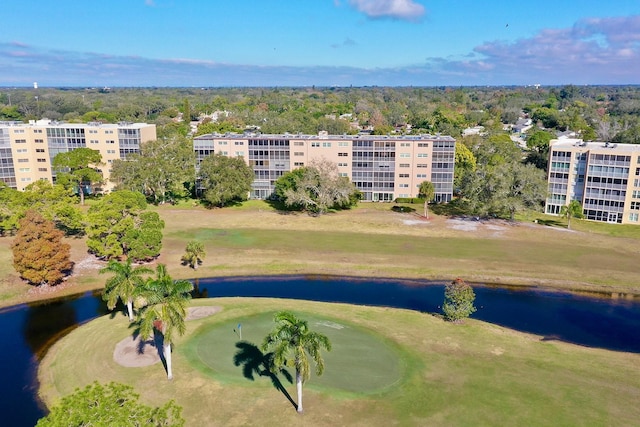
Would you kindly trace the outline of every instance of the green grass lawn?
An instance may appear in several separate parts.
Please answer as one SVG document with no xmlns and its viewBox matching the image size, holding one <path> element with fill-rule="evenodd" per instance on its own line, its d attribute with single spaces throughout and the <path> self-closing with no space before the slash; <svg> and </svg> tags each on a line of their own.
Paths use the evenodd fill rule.
<svg viewBox="0 0 640 427">
<path fill-rule="evenodd" d="M 402 360 L 402 353 L 388 341 L 372 331 L 368 331 L 356 325 L 331 318 L 321 317 L 308 313 L 296 313 L 297 316 L 308 321 L 312 329 L 327 336 L 334 348 L 331 352 L 323 352 L 325 363 L 333 368 L 320 377 L 312 373 L 310 386 L 319 389 L 351 393 L 370 394 L 382 392 L 400 381 L 406 361 Z M 273 312 L 266 312 L 221 323 L 213 323 L 199 330 L 185 345 L 184 350 L 193 366 L 199 367 L 202 371 L 223 382 L 245 383 L 249 381 L 259 381 L 271 387 L 271 380 L 265 371 L 265 366 L 261 363 L 264 356 L 259 349 L 265 336 L 274 328 Z M 295 370 L 287 369 L 285 374 L 278 376 L 283 383 L 295 377 Z"/>
<path fill-rule="evenodd" d="M 224 309 L 213 316 L 188 322 L 187 334 L 177 341 L 173 355 L 174 381 L 168 381 L 162 363 L 140 368 L 124 368 L 113 361 L 113 351 L 116 343 L 131 334 L 127 320 L 120 316 L 99 318 L 75 330 L 54 345 L 41 364 L 38 374 L 41 396 L 49 405 L 63 396 L 95 380 L 102 382 L 117 381 L 132 385 L 146 403 L 155 405 L 173 398 L 184 408 L 184 416 L 190 426 L 296 425 L 417 426 L 558 426 L 637 425 L 640 418 L 640 355 L 607 351 L 547 340 L 471 319 L 462 325 L 448 323 L 433 315 L 406 310 L 275 299 L 220 298 L 193 301 L 193 305 L 217 305 Z M 284 309 L 293 311 L 309 321 L 311 326 L 332 336 L 334 350 L 326 355 L 326 370 L 323 378 L 311 378 L 304 390 L 305 415 L 299 416 L 286 396 L 263 377 L 255 376 L 253 382 L 232 362 L 239 336 L 233 332 L 239 322 L 243 325 L 243 340 L 257 344 L 269 327 L 273 312 Z M 295 400 L 295 387 L 281 376 L 282 384 Z M 384 381 L 366 378 L 387 370 Z M 362 346 L 372 349 L 362 354 Z"/>
<path fill-rule="evenodd" d="M 391 203 L 362 203 L 358 208 L 314 217 L 301 213 L 277 211 L 264 201 L 250 201 L 222 209 L 207 209 L 189 202 L 154 207 L 166 224 L 161 255 L 154 263 L 164 263 L 172 277 L 189 279 L 203 277 L 294 274 L 316 274 L 448 280 L 459 276 L 468 281 L 553 287 L 572 290 L 640 294 L 638 259 L 640 255 L 640 227 L 605 224 L 574 220 L 570 231 L 560 218 L 538 214 L 520 217 L 522 221 L 462 221 L 435 213 L 426 221 L 411 213 L 395 213 Z M 89 258 L 84 238 L 66 239 L 72 248 L 72 260 L 75 264 L 73 275 L 58 288 L 41 292 L 21 281 L 12 267 L 11 236 L 0 237 L 0 306 L 4 306 L 98 289 L 104 286 L 105 276 L 97 274 L 101 264 Z M 193 240 L 204 242 L 207 255 L 197 272 L 181 264 L 181 258 L 188 242 Z"/>
</svg>

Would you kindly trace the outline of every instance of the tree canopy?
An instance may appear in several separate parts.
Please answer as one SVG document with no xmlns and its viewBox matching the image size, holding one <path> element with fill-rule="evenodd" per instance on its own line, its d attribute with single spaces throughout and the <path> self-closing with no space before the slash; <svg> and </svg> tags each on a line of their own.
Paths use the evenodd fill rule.
<svg viewBox="0 0 640 427">
<path fill-rule="evenodd" d="M 20 221 L 20 227 L 11 245 L 15 267 L 20 276 L 31 284 L 40 285 L 44 284 L 53 285 L 59 284 L 70 271 L 73 265 L 70 259 L 70 245 L 62 241 L 63 233 L 55 228 L 53 222 L 44 218 L 38 213 L 32 210 L 28 210 Z"/>
<path fill-rule="evenodd" d="M 230 157 L 216 153 L 203 159 L 200 165 L 198 175 L 198 191 L 203 193 L 203 198 L 209 205 L 221 207 L 233 201 L 242 201 L 247 199 L 254 179 L 254 174 L 252 169 L 247 165 L 242 157 Z"/>
<path fill-rule="evenodd" d="M 164 224 L 157 212 L 145 212 L 147 205 L 144 195 L 137 192 L 123 190 L 113 192 L 105 196 L 89 208 L 87 218 L 87 245 L 90 251 L 100 258 L 111 259 L 125 256 L 138 261 L 147 261 L 159 255 L 162 244 L 162 231 Z"/>
<path fill-rule="evenodd" d="M 116 188 L 141 192 L 156 204 L 166 202 L 168 198 L 181 197 L 186 195 L 188 186 L 193 184 L 195 180 L 195 157 L 192 142 L 184 136 L 175 135 L 144 143 L 140 149 L 140 154 L 129 154 L 126 159 L 118 159 L 113 162 L 110 179 L 116 184 Z"/>
<path fill-rule="evenodd" d="M 53 169 L 57 171 L 56 176 L 56 182 L 73 187 L 80 197 L 81 204 L 84 204 L 84 195 L 90 191 L 90 185 L 95 184 L 102 183 L 103 179 L 102 173 L 98 168 L 102 163 L 102 157 L 99 151 L 85 147 L 81 147 L 70 151 L 58 153 L 54 158 L 52 162 Z"/>
<path fill-rule="evenodd" d="M 184 420 L 181 415 L 182 408 L 171 401 L 160 407 L 150 407 L 139 402 L 139 394 L 135 393 L 133 387 L 113 382 L 103 385 L 95 382 L 82 389 L 78 389 L 73 393 L 63 398 L 58 405 L 52 407 L 49 414 L 37 422 L 36 427 L 84 426 L 155 427 L 180 427 L 184 425 Z"/>
<path fill-rule="evenodd" d="M 318 215 L 325 213 L 330 209 L 341 209 L 353 207 L 359 201 L 359 193 L 355 186 L 348 178 L 339 175 L 337 165 L 325 159 L 313 162 L 308 166 L 297 169 L 287 173 L 277 180 L 275 186 L 275 193 L 288 207 L 304 209 L 313 214 Z"/>
<path fill-rule="evenodd" d="M 474 305 L 475 298 L 475 294 L 472 287 L 459 277 L 445 286 L 445 296 L 443 306 L 442 308 L 445 316 L 445 319 L 454 322 L 459 322 L 468 317 L 477 310 Z"/>
</svg>

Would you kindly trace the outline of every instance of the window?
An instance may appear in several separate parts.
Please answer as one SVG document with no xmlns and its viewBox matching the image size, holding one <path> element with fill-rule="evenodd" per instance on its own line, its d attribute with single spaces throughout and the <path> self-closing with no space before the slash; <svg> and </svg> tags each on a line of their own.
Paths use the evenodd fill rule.
<svg viewBox="0 0 640 427">
<path fill-rule="evenodd" d="M 410 175 L 405 173 L 400 173 L 399 176 L 399 178 L 409 178 Z"/>
<path fill-rule="evenodd" d="M 29 161 L 28 159 L 24 158 L 20 158 L 19 160 L 18 158 L 18 163 L 25 163 Z"/>
<path fill-rule="evenodd" d="M 426 158 L 428 157 L 428 153 L 418 153 L 417 156 L 419 158 Z"/>
<path fill-rule="evenodd" d="M 114 150 L 107 150 L 107 154 L 115 154 L 116 151 Z"/>
<path fill-rule="evenodd" d="M 402 158 L 410 158 L 411 156 L 411 154 L 409 153 L 400 153 L 399 157 Z"/>
<path fill-rule="evenodd" d="M 341 147 L 348 147 L 349 145 L 349 143 L 347 142 L 338 142 L 338 146 Z"/>
<path fill-rule="evenodd" d="M 45 150 L 41 148 L 37 148 L 36 151 L 38 153 L 44 153 L 45 151 Z"/>
<path fill-rule="evenodd" d="M 19 171 L 22 172 L 30 172 L 30 168 L 20 168 Z"/>
<path fill-rule="evenodd" d="M 235 143 L 233 143 L 237 146 L 240 145 L 244 145 L 244 142 L 242 141 L 235 141 Z"/>
<path fill-rule="evenodd" d="M 409 168 L 410 166 L 410 164 L 404 163 L 400 163 L 399 166 L 401 168 Z"/>
<path fill-rule="evenodd" d="M 417 168 L 426 168 L 429 166 L 426 164 L 417 164 L 417 166 L 416 164 Z"/>
<path fill-rule="evenodd" d="M 43 130 L 41 129 L 36 129 L 35 128 L 34 133 L 43 133 Z M 38 141 L 37 139 L 36 142 Z"/>
<path fill-rule="evenodd" d="M 409 186 L 409 184 L 404 183 L 400 183 L 399 186 L 401 188 L 408 188 Z"/>
<path fill-rule="evenodd" d="M 115 144 L 115 141 L 113 140 L 107 140 L 106 143 L 109 144 Z"/>
<path fill-rule="evenodd" d="M 637 213 L 630 213 L 629 216 L 629 221 L 634 222 L 638 222 L 639 216 L 639 214 Z"/>
<path fill-rule="evenodd" d="M 347 167 L 348 165 L 348 163 L 338 163 L 338 167 Z"/>
<path fill-rule="evenodd" d="M 16 138 L 15 143 L 19 144 L 20 143 L 26 143 L 26 139 L 17 139 Z"/>
<path fill-rule="evenodd" d="M 421 148 L 425 148 L 429 147 L 429 144 L 427 143 L 418 143 L 418 147 Z"/>
<path fill-rule="evenodd" d="M 21 178 L 21 182 L 30 182 L 32 181 L 30 177 L 24 177 L 26 178 Z"/>
<path fill-rule="evenodd" d="M 300 141 L 295 141 L 294 144 L 294 146 L 304 146 L 304 142 Z"/>
<path fill-rule="evenodd" d="M 337 156 L 342 157 L 348 157 L 348 153 L 344 152 L 341 152 L 337 154 L 339 155 Z"/>
<path fill-rule="evenodd" d="M 221 151 L 220 153 L 221 155 L 228 156 L 228 152 L 226 151 Z"/>
<path fill-rule="evenodd" d="M 235 153 L 236 157 L 244 157 L 244 152 L 242 151 L 236 151 Z"/>
<path fill-rule="evenodd" d="M 313 147 L 319 147 L 320 145 L 320 143 L 318 142 L 312 142 L 311 145 Z"/>
<path fill-rule="evenodd" d="M 37 162 L 42 163 L 47 162 L 47 160 L 43 158 L 39 158 L 38 157 Z"/>
<path fill-rule="evenodd" d="M 22 134 L 26 132 L 25 131 L 24 129 L 16 129 L 15 128 L 14 133 L 18 134 Z"/>
<path fill-rule="evenodd" d="M 294 166 L 297 167 L 302 167 L 304 166 L 304 162 L 294 162 Z"/>
<path fill-rule="evenodd" d="M 348 177 L 348 173 L 339 173 L 339 176 L 342 177 Z"/>
<path fill-rule="evenodd" d="M 218 145 L 226 145 L 228 144 L 227 141 L 217 141 L 218 143 Z"/>
<path fill-rule="evenodd" d="M 304 152 L 294 152 L 294 156 L 303 156 L 304 154 Z"/>
<path fill-rule="evenodd" d="M 35 141 L 34 139 L 35 143 L 42 143 L 44 142 L 43 139 L 35 139 Z"/>
<path fill-rule="evenodd" d="M 41 172 L 46 172 L 49 170 L 46 168 L 38 168 L 38 171 Z"/>
<path fill-rule="evenodd" d="M 25 148 L 23 149 L 18 149 L 16 150 L 18 154 L 19 153 L 25 153 L 29 151 Z"/>
<path fill-rule="evenodd" d="M 427 174 L 417 174 L 416 177 L 419 178 L 427 178 Z"/>
<path fill-rule="evenodd" d="M 400 147 L 410 147 L 410 143 L 406 142 L 402 143 L 400 143 Z"/>
<path fill-rule="evenodd" d="M 322 146 L 326 148 L 331 147 L 332 144 L 329 142 L 323 142 Z"/>
</svg>

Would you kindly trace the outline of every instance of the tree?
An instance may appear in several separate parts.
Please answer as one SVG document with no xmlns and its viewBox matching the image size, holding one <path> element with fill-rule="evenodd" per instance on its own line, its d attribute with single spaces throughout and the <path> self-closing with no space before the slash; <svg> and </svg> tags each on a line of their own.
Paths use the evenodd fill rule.
<svg viewBox="0 0 640 427">
<path fill-rule="evenodd" d="M 89 251 L 102 258 L 109 259 L 125 256 L 129 257 L 136 261 L 143 261 L 158 257 L 161 248 L 162 232 L 164 225 L 157 212 L 145 212 L 147 205 L 144 195 L 133 191 L 122 190 L 111 193 L 89 208 L 87 218 L 87 244 Z"/>
<path fill-rule="evenodd" d="M 120 159 L 113 162 L 110 179 L 117 184 L 115 188 L 141 192 L 156 204 L 166 203 L 167 198 L 184 196 L 186 192 L 185 183 L 193 183 L 195 179 L 195 155 L 192 142 L 185 137 L 178 135 L 172 135 L 142 144 L 140 154 L 129 154 L 126 159 Z"/>
<path fill-rule="evenodd" d="M 168 275 L 165 265 L 159 264 L 156 269 L 156 277 L 148 279 L 138 299 L 144 304 L 139 311 L 138 322 L 138 331 L 143 339 L 147 339 L 153 336 L 154 329 L 161 333 L 163 337 L 163 355 L 166 361 L 167 375 L 169 380 L 173 379 L 171 353 L 171 347 L 175 334 L 183 335 L 186 330 L 186 311 L 188 302 L 191 298 L 190 293 L 193 289 L 193 284 L 185 280 L 174 280 Z"/>
<path fill-rule="evenodd" d="M 583 218 L 583 211 L 581 203 L 577 200 L 571 200 L 568 205 L 562 206 L 560 213 L 562 217 L 567 219 L 568 222 L 567 227 L 570 230 L 571 218 L 579 218 L 577 219 Z"/>
<path fill-rule="evenodd" d="M 319 216 L 333 208 L 349 208 L 357 203 L 359 193 L 351 181 L 346 177 L 339 176 L 336 164 L 325 159 L 321 160 L 312 162 L 309 166 L 290 172 L 291 176 L 283 175 L 282 181 L 276 182 L 276 193 L 284 194 L 284 201 L 287 206 L 294 207 L 299 207 Z M 287 188 L 278 188 L 278 182 Z"/>
<path fill-rule="evenodd" d="M 294 367 L 296 372 L 297 404 L 297 410 L 300 414 L 303 410 L 302 401 L 302 386 L 310 377 L 310 357 L 316 365 L 316 375 L 320 376 L 324 371 L 324 361 L 321 354 L 322 349 L 331 351 L 331 344 L 328 338 L 324 335 L 310 330 L 307 321 L 300 319 L 290 312 L 282 311 L 275 314 L 274 319 L 277 325 L 265 338 L 262 347 L 262 351 L 273 351 L 273 368 L 277 370 L 285 366 Z"/>
<path fill-rule="evenodd" d="M 33 210 L 28 210 L 19 224 L 19 229 L 14 240 L 11 245 L 14 261 L 14 266 L 22 278 L 33 284 L 40 285 L 46 284 L 53 285 L 59 284 L 74 265 L 70 260 L 70 245 L 62 242 L 63 233 L 55 228 L 55 224 Z"/>
<path fill-rule="evenodd" d="M 84 147 L 80 147 L 71 151 L 58 153 L 54 158 L 52 164 L 53 169 L 57 171 L 56 178 L 57 182 L 64 184 L 70 184 L 76 189 L 80 197 L 81 205 L 84 205 L 84 195 L 87 190 L 86 185 L 90 185 L 94 183 L 101 183 L 103 179 L 102 173 L 96 168 L 102 164 L 102 157 L 99 151 Z"/>
<path fill-rule="evenodd" d="M 203 159 L 200 165 L 198 176 L 198 188 L 203 192 L 205 201 L 211 205 L 221 207 L 230 202 L 236 200 L 246 200 L 251 189 L 251 185 L 254 179 L 254 171 L 247 165 L 242 157 L 228 157 L 224 155 L 216 153 Z"/>
<path fill-rule="evenodd" d="M 184 420 L 181 415 L 182 409 L 172 400 L 161 407 L 150 407 L 139 403 L 139 394 L 135 393 L 133 387 L 113 382 L 105 385 L 95 382 L 82 389 L 76 389 L 74 393 L 64 397 L 59 404 L 53 407 L 48 415 L 37 422 L 36 427 L 81 426 L 110 426 L 133 427 L 151 426 L 160 427 L 179 427 L 184 425 Z"/>
<path fill-rule="evenodd" d="M 454 322 L 460 322 L 476 311 L 474 304 L 475 298 L 475 294 L 472 287 L 463 280 L 458 278 L 445 286 L 445 295 L 444 302 L 442 307 L 446 320 Z"/>
<path fill-rule="evenodd" d="M 464 175 L 475 172 L 476 166 L 476 159 L 472 151 L 463 143 L 461 142 L 455 144 L 455 156 L 454 179 L 454 188 L 456 189 L 460 188 Z"/>
<path fill-rule="evenodd" d="M 133 267 L 130 258 L 123 263 L 111 259 L 106 266 L 99 271 L 100 274 L 107 273 L 111 273 L 114 275 L 106 281 L 104 292 L 102 296 L 110 310 L 114 309 L 118 299 L 124 302 L 126 305 L 130 322 L 134 322 L 133 304 L 134 296 L 143 288 L 145 281 L 143 275 L 154 272 L 147 267 L 139 266 Z"/>
<path fill-rule="evenodd" d="M 428 220 L 428 202 L 432 201 L 435 195 L 435 188 L 432 182 L 428 181 L 422 181 L 419 186 L 419 193 L 420 197 L 424 198 L 424 215 Z"/>
<path fill-rule="evenodd" d="M 185 254 L 181 258 L 184 264 L 188 264 L 192 269 L 196 270 L 199 264 L 201 264 L 206 254 L 203 243 L 198 241 L 192 241 L 187 243 Z"/>
</svg>

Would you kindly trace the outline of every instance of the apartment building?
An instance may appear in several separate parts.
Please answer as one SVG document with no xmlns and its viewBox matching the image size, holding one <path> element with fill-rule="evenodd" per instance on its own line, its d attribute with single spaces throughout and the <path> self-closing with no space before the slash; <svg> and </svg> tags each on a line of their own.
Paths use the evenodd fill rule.
<svg viewBox="0 0 640 427">
<path fill-rule="evenodd" d="M 613 223 L 639 224 L 640 204 L 640 145 L 602 142 L 586 142 L 579 139 L 567 139 L 551 140 L 550 147 L 548 182 L 548 194 L 544 211 L 549 214 L 560 214 L 561 208 L 572 200 L 578 200 L 582 204 L 584 217 L 590 220 Z"/>
<path fill-rule="evenodd" d="M 109 165 L 113 160 L 126 158 L 127 154 L 139 152 L 141 143 L 156 139 L 156 128 L 153 124 L 121 122 L 117 124 L 89 123 L 84 124 L 72 123 L 62 123 L 44 119 L 27 123 L 15 122 L 0 122 L 0 181 L 5 182 L 8 186 L 22 191 L 28 185 L 38 180 L 54 181 L 55 174 L 51 166 L 53 158 L 59 153 L 71 151 L 84 146 L 101 152 L 104 166 L 100 166 L 106 181 L 105 189 L 107 190 L 113 186 L 108 182 L 110 171 Z"/>
<path fill-rule="evenodd" d="M 321 132 L 317 135 L 287 134 L 276 135 L 256 134 L 211 134 L 194 137 L 194 149 L 199 163 L 203 158 L 214 153 L 242 157 L 254 169 L 255 178 L 252 188 L 252 198 L 265 199 L 273 193 L 275 181 L 286 172 L 308 165 L 315 160 L 326 159 L 337 164 L 339 174 L 349 178 L 363 194 L 363 201 L 392 201 L 399 197 L 417 197 L 419 184 L 424 181 L 431 181 L 435 188 L 435 201 L 450 202 L 453 192 L 453 179 L 455 159 L 455 139 L 449 136 L 429 135 L 405 136 L 335 135 Z"/>
</svg>

